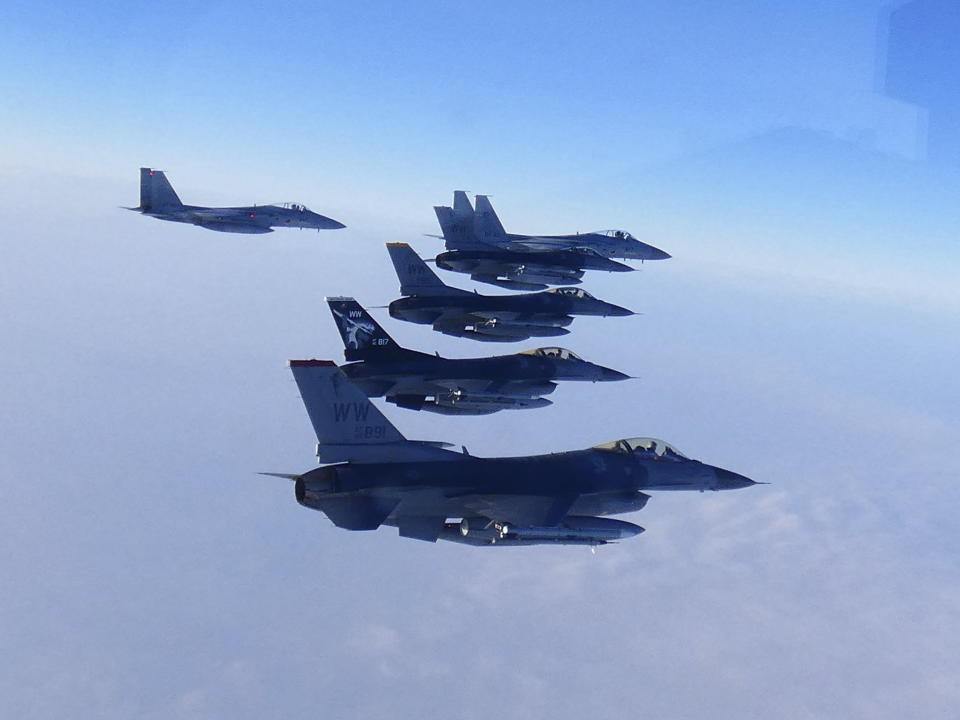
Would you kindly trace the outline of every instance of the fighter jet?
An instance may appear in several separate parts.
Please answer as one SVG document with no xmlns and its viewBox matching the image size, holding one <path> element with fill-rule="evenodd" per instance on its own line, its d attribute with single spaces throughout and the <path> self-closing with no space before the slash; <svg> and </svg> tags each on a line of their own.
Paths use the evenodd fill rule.
<svg viewBox="0 0 960 720">
<path fill-rule="evenodd" d="M 256 234 L 273 232 L 274 227 L 321 229 L 338 229 L 346 227 L 342 223 L 314 212 L 298 203 L 285 203 L 255 206 L 222 208 L 184 205 L 176 194 L 163 171 L 140 168 L 140 206 L 133 208 L 127 208 L 158 219 L 193 224 L 206 229 L 222 232 Z"/>
<path fill-rule="evenodd" d="M 629 379 L 623 373 L 585 361 L 566 349 L 555 347 L 539 348 L 511 355 L 483 358 L 449 359 L 400 347 L 355 299 L 347 297 L 332 297 L 326 299 L 345 346 L 345 359 L 351 362 L 340 369 L 368 397 L 386 397 L 387 401 L 404 408 L 448 415 L 486 415 L 505 409 L 527 409 L 550 405 L 551 401 L 541 396 L 553 393 L 559 380 L 610 381 Z"/>
<path fill-rule="evenodd" d="M 587 449 L 532 456 L 484 458 L 446 449 L 449 443 L 407 440 L 332 361 L 295 359 L 289 363 L 318 440 L 317 457 L 324 465 L 301 474 L 265 473 L 294 480 L 296 500 L 303 506 L 323 512 L 336 526 L 350 530 L 374 530 L 384 525 L 397 527 L 400 536 L 434 542 L 444 540 L 479 546 L 506 546 L 555 544 L 596 546 L 632 537 L 644 531 L 639 525 L 605 516 L 639 510 L 647 504 L 650 491 L 716 491 L 749 487 L 757 483 L 737 473 L 688 458 L 667 443 L 650 438 L 635 438 L 604 443 Z"/>
<path fill-rule="evenodd" d="M 578 284 L 585 270 L 602 270 L 612 272 L 624 272 L 634 270 L 628 265 L 616 262 L 610 258 L 653 260 L 670 258 L 668 253 L 638 240 L 623 230 L 611 230 L 569 235 L 522 235 L 506 233 L 487 196 L 477 194 L 475 210 L 464 191 L 454 191 L 454 207 L 438 206 L 434 208 L 442 231 L 447 251 L 436 257 L 438 267 L 457 272 L 469 273 L 474 280 L 513 289 L 537 290 L 552 285 Z"/>
<path fill-rule="evenodd" d="M 529 338 L 565 335 L 574 315 L 619 316 L 634 315 L 631 310 L 597 299 L 580 288 L 555 288 L 541 292 L 498 296 L 481 295 L 445 285 L 407 243 L 386 243 L 401 285 L 401 293 L 405 296 L 390 303 L 389 312 L 392 317 L 420 324 L 431 324 L 434 330 L 450 335 L 491 342 L 512 342 Z"/>
</svg>

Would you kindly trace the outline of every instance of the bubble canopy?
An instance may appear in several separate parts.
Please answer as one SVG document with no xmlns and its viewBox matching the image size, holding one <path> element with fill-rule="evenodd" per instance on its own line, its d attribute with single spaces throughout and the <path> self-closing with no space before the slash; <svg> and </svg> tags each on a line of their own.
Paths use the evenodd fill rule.
<svg viewBox="0 0 960 720">
<path fill-rule="evenodd" d="M 521 352 L 520 354 L 530 355 L 536 357 L 542 357 L 557 358 L 565 360 L 570 359 L 580 360 L 581 358 L 571 351 L 564 348 L 556 347 L 544 347 Z"/>
<path fill-rule="evenodd" d="M 630 454 L 656 459 L 669 460 L 682 460 L 690 459 L 670 444 L 656 438 L 638 437 L 639 438 L 621 439 L 594 446 L 593 449 Z"/>
<path fill-rule="evenodd" d="M 553 288 L 546 291 L 545 292 L 558 295 L 579 298 L 594 298 L 591 294 L 580 288 L 561 287 L 559 288 Z"/>
<path fill-rule="evenodd" d="M 591 234 L 606 236 L 606 237 L 630 240 L 635 239 L 629 232 L 617 229 L 611 229 L 607 230 L 603 230 L 595 231 Z"/>
</svg>

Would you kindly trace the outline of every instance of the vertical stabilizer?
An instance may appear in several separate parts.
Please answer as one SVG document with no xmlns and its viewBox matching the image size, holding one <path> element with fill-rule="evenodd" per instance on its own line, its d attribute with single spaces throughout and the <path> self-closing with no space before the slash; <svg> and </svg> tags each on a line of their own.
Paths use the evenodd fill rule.
<svg viewBox="0 0 960 720">
<path fill-rule="evenodd" d="M 462 290 L 445 285 L 407 243 L 387 243 L 386 245 L 400 282 L 400 293 L 406 296 L 419 295 L 452 295 L 469 294 Z"/>
<path fill-rule="evenodd" d="M 161 213 L 169 211 L 182 209 L 183 205 L 176 193 L 162 171 L 145 168 L 140 168 L 140 211 L 147 213 Z"/>
<path fill-rule="evenodd" d="M 320 360 L 291 360 L 289 364 L 318 440 L 317 455 L 321 462 L 362 461 L 377 454 L 377 446 L 406 441 L 403 435 L 395 428 L 357 387 L 350 382 L 334 362 Z"/>
<path fill-rule="evenodd" d="M 468 217 L 447 206 L 435 206 L 435 210 L 441 229 L 446 249 L 451 250 L 476 248 L 478 244 L 473 233 L 473 215 L 472 210 Z"/>
<path fill-rule="evenodd" d="M 461 460 L 461 454 L 442 449 L 446 443 L 407 440 L 370 401 L 362 391 L 349 380 L 334 362 L 322 360 L 291 360 L 289 364 L 317 438 L 317 457 L 321 463 L 355 462 L 364 463 Z"/>
<path fill-rule="evenodd" d="M 348 297 L 330 297 L 326 299 L 344 344 L 345 356 L 348 361 L 367 359 L 397 354 L 404 351 L 355 299 Z"/>
<path fill-rule="evenodd" d="M 453 209 L 458 213 L 463 213 L 467 215 L 472 216 L 474 212 L 474 208 L 471 204 L 465 191 L 456 190 L 454 193 L 454 202 Z"/>
<path fill-rule="evenodd" d="M 475 199 L 476 208 L 475 213 L 474 228 L 475 234 L 482 242 L 494 242 L 506 239 L 506 233 L 487 196 L 478 194 Z"/>
<path fill-rule="evenodd" d="M 476 248 L 478 244 L 474 234 L 474 210 L 465 191 L 454 191 L 454 203 L 452 208 L 448 206 L 435 206 L 435 210 L 447 250 Z"/>
</svg>

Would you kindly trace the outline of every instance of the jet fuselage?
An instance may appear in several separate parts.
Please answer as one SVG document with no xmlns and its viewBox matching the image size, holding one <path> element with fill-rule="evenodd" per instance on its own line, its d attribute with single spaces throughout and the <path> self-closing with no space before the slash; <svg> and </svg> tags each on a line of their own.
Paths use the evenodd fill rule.
<svg viewBox="0 0 960 720">
<path fill-rule="evenodd" d="M 626 379 L 626 374 L 576 358 L 565 359 L 536 356 L 524 353 L 484 358 L 451 359 L 411 351 L 407 351 L 394 359 L 365 360 L 346 364 L 340 367 L 348 377 L 355 382 L 372 379 L 395 378 L 409 378 L 471 380 L 506 382 L 548 382 L 552 380 L 612 381 Z"/>
<path fill-rule="evenodd" d="M 507 319 L 544 317 L 557 318 L 557 322 L 546 323 L 563 326 L 569 324 L 572 315 L 609 316 L 627 316 L 635 313 L 627 309 L 592 297 L 572 297 L 547 291 L 543 292 L 498 296 L 474 294 L 454 295 L 419 295 L 400 298 L 390 303 L 389 312 L 392 317 L 422 324 L 431 323 L 449 309 L 482 317 Z"/>
<path fill-rule="evenodd" d="M 345 227 L 342 223 L 314 212 L 299 203 L 272 204 L 237 207 L 212 207 L 185 205 L 180 199 L 163 171 L 145 167 L 140 169 L 140 206 L 127 208 L 158 219 L 191 224 L 214 231 L 250 234 L 272 233 L 274 227 L 294 227 L 304 229 L 337 229 Z"/>
<path fill-rule="evenodd" d="M 306 473 L 297 480 L 296 496 L 301 504 L 318 509 L 325 497 L 349 494 L 372 494 L 399 501 L 395 514 L 416 516 L 422 503 L 425 513 L 460 518 L 476 515 L 471 499 L 475 496 L 509 495 L 539 497 L 576 498 L 568 511 L 569 515 L 605 515 L 639 510 L 647 500 L 640 495 L 648 491 L 716 491 L 749 487 L 756 483 L 742 475 L 691 459 L 646 459 L 629 453 L 592 449 L 522 457 L 482 458 L 464 455 L 449 462 L 348 463 L 321 467 Z"/>
<path fill-rule="evenodd" d="M 669 254 L 653 246 L 638 240 L 628 233 L 622 231 L 618 237 L 615 230 L 609 234 L 592 232 L 568 235 L 523 235 L 508 233 L 504 240 L 486 240 L 506 249 L 521 249 L 546 251 L 568 249 L 589 249 L 607 258 L 643 260 L 658 260 L 671 258 Z"/>
<path fill-rule="evenodd" d="M 143 214 L 163 220 L 192 224 L 215 231 L 255 234 L 272 232 L 274 227 L 282 227 L 306 229 L 339 229 L 345 227 L 342 223 L 304 208 L 297 209 L 272 205 L 220 208 L 185 205 L 181 208 L 156 212 L 143 210 Z"/>
</svg>

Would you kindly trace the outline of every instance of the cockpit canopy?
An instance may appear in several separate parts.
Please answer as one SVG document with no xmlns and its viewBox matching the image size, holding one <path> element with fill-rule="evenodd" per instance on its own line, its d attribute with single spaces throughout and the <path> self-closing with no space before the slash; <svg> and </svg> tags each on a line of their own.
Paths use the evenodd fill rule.
<svg viewBox="0 0 960 720">
<path fill-rule="evenodd" d="M 636 239 L 628 232 L 623 230 L 613 229 L 605 230 L 596 231 L 592 234 L 600 235 L 616 239 L 632 240 Z"/>
<path fill-rule="evenodd" d="M 582 359 L 570 350 L 558 347 L 545 347 L 524 351 L 520 353 L 530 355 L 535 357 L 558 358 L 564 360 L 571 359 L 578 360 Z"/>
<path fill-rule="evenodd" d="M 661 440 L 647 437 L 645 438 L 634 438 L 617 440 L 595 446 L 593 449 L 630 454 L 657 460 L 670 460 L 677 461 L 690 459 L 671 445 Z"/>
<path fill-rule="evenodd" d="M 275 205 L 294 211 L 299 212 L 309 212 L 309 209 L 305 205 L 297 203 L 287 202 L 277 203 Z"/>
<path fill-rule="evenodd" d="M 546 292 L 557 295 L 582 299 L 585 298 L 593 298 L 593 296 L 581 288 L 567 287 L 559 287 L 547 290 Z"/>
</svg>

